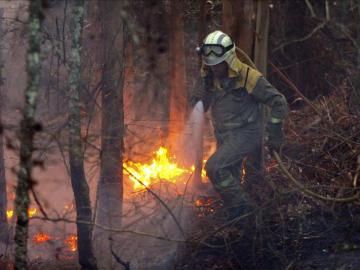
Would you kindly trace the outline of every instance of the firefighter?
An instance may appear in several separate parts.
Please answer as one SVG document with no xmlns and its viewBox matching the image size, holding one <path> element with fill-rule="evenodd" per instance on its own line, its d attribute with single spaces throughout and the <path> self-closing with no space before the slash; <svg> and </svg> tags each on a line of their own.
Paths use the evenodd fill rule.
<svg viewBox="0 0 360 270">
<path fill-rule="evenodd" d="M 201 46 L 196 49 L 202 58 L 201 77 L 201 84 L 197 86 L 191 101 L 193 107 L 199 100 L 203 101 L 205 111 L 211 108 L 211 115 L 217 146 L 215 153 L 210 157 L 205 165 L 207 175 L 227 208 L 234 209 L 243 209 L 247 202 L 246 195 L 241 186 L 240 181 L 243 160 L 248 158 L 253 160 L 253 168 L 260 169 L 261 127 L 260 103 L 269 106 L 271 110 L 267 130 L 269 134 L 268 144 L 270 151 L 279 151 L 283 138 L 283 120 L 286 114 L 287 108 L 286 98 L 266 80 L 259 71 L 240 61 L 236 54 L 236 46 L 228 35 L 220 31 L 215 31 L 206 36 Z"/>
</svg>

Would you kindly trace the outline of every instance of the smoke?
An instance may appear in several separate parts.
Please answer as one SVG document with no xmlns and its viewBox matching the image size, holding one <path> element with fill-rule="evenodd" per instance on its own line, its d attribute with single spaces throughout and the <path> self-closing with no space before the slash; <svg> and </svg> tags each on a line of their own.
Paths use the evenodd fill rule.
<svg viewBox="0 0 360 270">
<path fill-rule="evenodd" d="M 178 153 L 181 157 L 183 162 L 187 165 L 193 165 L 197 164 L 202 161 L 203 151 L 202 152 L 203 140 L 204 114 L 204 109 L 202 101 L 199 101 L 192 110 L 190 114 L 184 130 L 180 137 L 178 144 Z"/>
<path fill-rule="evenodd" d="M 200 184 L 202 180 L 201 178 L 201 174 L 203 163 L 203 140 L 204 118 L 204 109 L 203 102 L 199 101 L 195 107 L 190 115 L 189 124 L 193 131 L 192 133 L 192 137 L 194 156 L 194 164 L 195 168 L 194 175 L 194 183 Z"/>
<path fill-rule="evenodd" d="M 123 228 L 135 232 L 141 232 L 147 235 L 122 235 L 122 248 L 117 251 L 122 260 L 130 262 L 131 269 L 149 269 L 153 270 L 162 269 L 172 269 L 174 265 L 182 241 L 186 239 L 186 233 L 192 225 L 193 219 L 196 215 L 196 209 L 194 205 L 195 196 L 206 191 L 199 189 L 201 183 L 201 175 L 203 159 L 203 149 L 204 109 L 203 104 L 200 100 L 191 112 L 183 131 L 179 136 L 178 141 L 172 142 L 172 148 L 176 150 L 176 160 L 182 162 L 185 167 L 195 166 L 195 171 L 191 174 L 181 176 L 177 179 L 176 184 L 168 183 L 162 183 L 160 186 L 152 187 L 152 191 L 159 195 L 160 199 L 167 205 L 167 209 L 160 203 L 158 198 L 147 192 L 131 197 L 127 197 L 125 204 L 125 215 Z M 154 236 L 163 238 L 161 239 L 155 238 Z"/>
</svg>

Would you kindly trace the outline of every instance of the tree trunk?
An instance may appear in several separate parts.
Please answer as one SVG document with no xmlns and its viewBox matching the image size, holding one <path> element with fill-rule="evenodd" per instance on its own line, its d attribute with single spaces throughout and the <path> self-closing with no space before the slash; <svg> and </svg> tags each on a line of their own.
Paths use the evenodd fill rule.
<svg viewBox="0 0 360 270">
<path fill-rule="evenodd" d="M 125 59 L 124 80 L 126 81 L 126 85 L 124 85 L 123 93 L 124 99 L 124 118 L 127 119 L 135 119 L 135 116 L 136 118 L 134 111 L 138 108 L 133 108 L 135 103 L 136 96 L 134 95 L 135 91 L 134 83 L 135 79 L 134 60 L 134 44 L 128 39 L 126 40 L 125 49 L 125 55 L 126 55 Z"/>
<path fill-rule="evenodd" d="M 0 241 L 6 242 L 8 239 L 8 232 L 7 213 L 6 215 L 7 207 L 7 195 L 6 182 L 5 173 L 4 154 L 3 141 L 2 118 L 3 102 L 2 79 L 2 70 L 3 66 L 2 59 L 2 53 L 0 50 Z M 0 36 L 2 36 L 2 29 L 3 11 L 4 10 L 0 9 Z"/>
<path fill-rule="evenodd" d="M 32 164 L 33 140 L 36 131 L 40 129 L 40 125 L 35 123 L 35 114 L 39 88 L 40 66 L 41 23 L 42 11 L 42 0 L 34 0 L 29 2 L 28 37 L 28 47 L 26 60 L 27 86 L 25 92 L 25 106 L 23 112 L 23 118 L 21 122 L 20 133 L 20 161 L 19 170 L 17 175 L 18 179 L 16 190 L 15 206 L 17 219 L 15 231 L 15 270 L 22 270 L 28 269 L 27 260 L 27 250 L 28 228 L 29 219 L 27 210 L 30 204 L 29 191 L 31 187 L 32 181 L 31 175 L 32 171 Z"/>
<path fill-rule="evenodd" d="M 170 55 L 171 59 L 170 74 L 170 95 L 169 110 L 170 114 L 169 119 L 169 142 L 172 143 L 178 138 L 184 127 L 187 109 L 187 92 L 185 80 L 185 73 L 186 75 L 185 65 L 184 30 L 183 11 L 184 4 L 183 0 L 177 1 L 170 1 Z"/>
<path fill-rule="evenodd" d="M 255 45 L 254 58 L 255 64 L 261 73 L 266 77 L 267 69 L 267 65 L 268 45 L 269 23 L 269 19 L 270 15 L 269 12 L 269 4 L 267 0 L 257 0 L 257 15 L 256 30 Z"/>
<path fill-rule="evenodd" d="M 201 45 L 202 42 L 204 38 L 205 38 L 208 31 L 209 25 L 211 24 L 209 8 L 209 4 L 205 1 L 201 1 L 200 4 L 199 16 L 198 21 L 199 28 L 198 29 L 198 45 Z M 200 65 L 201 67 L 201 61 L 202 63 L 201 57 L 199 57 Z"/>
<path fill-rule="evenodd" d="M 124 125 L 123 100 L 124 53 L 124 36 L 123 23 L 119 15 L 122 8 L 122 1 L 98 1 L 102 28 L 103 64 L 101 94 L 102 121 L 101 138 L 101 158 L 100 179 L 97 192 L 98 198 L 98 205 L 97 209 L 96 222 L 100 225 L 112 228 L 119 228 L 121 224 L 123 193 L 123 182 L 122 161 Z M 99 266 L 109 269 L 115 269 L 115 263 L 111 255 L 110 249 L 111 243 L 109 239 L 111 237 L 114 241 L 113 245 L 115 252 L 118 244 L 114 235 L 110 232 L 103 231 L 99 229 L 96 233 L 97 240 L 102 244 L 99 249 L 101 252 L 99 259 Z"/>
<path fill-rule="evenodd" d="M 223 0 L 222 30 L 231 37 L 235 44 L 251 57 L 252 57 L 253 53 L 254 37 L 254 25 L 253 21 L 254 11 L 254 5 L 253 0 L 237 1 L 239 0 Z"/>
<path fill-rule="evenodd" d="M 83 160 L 83 153 L 81 137 L 80 93 L 81 81 L 81 39 L 83 24 L 84 4 L 84 0 L 77 0 L 74 10 L 72 26 L 72 39 L 69 78 L 69 156 L 71 177 L 71 181 L 74 194 L 77 214 L 77 225 L 78 247 L 79 263 L 83 269 L 97 269 L 96 260 L 93 253 L 92 242 L 92 232 L 93 226 L 89 224 L 84 224 L 83 222 L 91 223 L 92 219 L 92 214 L 89 193 L 89 188 L 85 176 Z"/>
<path fill-rule="evenodd" d="M 255 64 L 259 70 L 265 77 L 267 72 L 267 63 L 268 45 L 269 23 L 269 19 L 270 15 L 269 10 L 269 4 L 268 0 L 257 0 L 257 11 L 256 36 L 255 43 L 254 60 Z M 261 169 L 263 172 L 264 164 L 264 132 L 265 126 L 267 119 L 267 112 L 266 107 L 262 105 L 261 107 L 262 113 L 262 135 L 261 158 Z"/>
</svg>

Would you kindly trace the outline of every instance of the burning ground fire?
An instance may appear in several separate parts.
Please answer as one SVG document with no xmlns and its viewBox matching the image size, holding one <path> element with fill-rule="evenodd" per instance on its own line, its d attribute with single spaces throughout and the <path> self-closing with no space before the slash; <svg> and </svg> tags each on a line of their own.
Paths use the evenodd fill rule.
<svg viewBox="0 0 360 270">
<path fill-rule="evenodd" d="M 35 235 L 34 235 L 32 239 L 33 243 L 40 244 L 42 244 L 51 240 L 57 241 L 55 240 L 61 240 L 61 237 L 53 237 L 43 232 L 40 232 Z M 68 250 L 72 252 L 76 252 L 77 250 L 77 236 L 74 234 L 69 234 L 63 241 L 63 242 Z"/>
<path fill-rule="evenodd" d="M 184 175 L 191 175 L 195 170 L 195 166 L 188 168 L 184 168 L 177 163 L 175 156 L 170 156 L 168 149 L 164 147 L 160 147 L 155 153 L 154 157 L 150 163 L 139 163 L 128 161 L 123 163 L 124 174 L 127 175 L 132 182 L 133 191 L 145 190 L 144 185 L 148 187 L 161 181 L 166 181 L 172 183 L 179 183 Z M 61 241 L 65 246 L 68 251 L 75 252 L 77 251 L 77 234 L 70 234 L 65 238 L 56 236 L 43 232 L 37 232 L 32 238 L 32 242 L 38 246 L 51 241 Z M 36 216 L 39 211 L 35 208 L 28 208 L 28 214 L 30 218 Z M 15 210 L 7 210 L 7 218 L 10 220 L 15 217 Z M 67 204 L 64 208 L 64 214 L 74 209 L 73 204 Z M 202 170 L 202 177 L 205 177 L 206 173 Z M 141 184 L 138 180 L 142 182 Z"/>
<path fill-rule="evenodd" d="M 74 234 L 72 234 L 68 236 L 64 241 L 65 244 L 67 244 L 69 250 L 73 252 L 77 251 L 77 241 L 78 237 Z"/>
<path fill-rule="evenodd" d="M 155 184 L 163 180 L 172 183 L 177 183 L 182 175 L 187 174 L 193 173 L 195 169 L 194 165 L 189 169 L 185 168 L 181 168 L 175 161 L 175 157 L 171 158 L 169 156 L 168 151 L 165 147 L 161 147 L 155 152 L 155 156 L 150 164 L 146 164 L 131 162 L 133 161 L 124 162 L 123 166 L 124 170 L 124 174 L 128 175 L 133 184 L 133 190 L 136 191 L 143 190 L 144 186 L 148 187 L 153 184 Z M 203 169 L 202 174 L 204 178 L 205 172 Z M 142 183 L 138 182 L 139 179 Z"/>
<path fill-rule="evenodd" d="M 32 238 L 32 242 L 36 244 L 42 244 L 53 240 L 54 241 L 62 240 L 64 244 L 68 251 L 75 252 L 77 251 L 77 235 L 73 234 L 68 235 L 65 239 L 61 237 L 57 237 L 51 236 L 51 235 L 44 232 L 37 232 Z M 36 216 L 37 212 L 38 212 L 36 208 L 29 208 L 28 210 L 28 214 L 30 218 Z M 7 217 L 10 221 L 14 216 L 14 210 L 7 210 Z M 66 205 L 65 207 L 66 209 L 70 206 Z"/>
<path fill-rule="evenodd" d="M 38 244 L 46 242 L 52 239 L 48 234 L 41 232 L 37 233 L 33 238 L 33 242 Z"/>
</svg>

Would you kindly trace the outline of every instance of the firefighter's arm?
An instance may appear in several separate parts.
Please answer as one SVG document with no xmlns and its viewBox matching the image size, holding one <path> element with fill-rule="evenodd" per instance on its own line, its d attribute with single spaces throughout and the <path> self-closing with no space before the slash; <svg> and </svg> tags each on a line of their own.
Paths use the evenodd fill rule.
<svg viewBox="0 0 360 270">
<path fill-rule="evenodd" d="M 204 106 L 204 110 L 205 112 L 209 109 L 213 95 L 213 91 L 211 91 L 211 87 L 212 83 L 211 78 L 210 78 L 206 76 L 206 77 L 199 78 L 196 83 L 195 86 L 194 92 L 190 98 L 190 104 L 192 108 L 196 105 L 197 102 L 201 100 L 203 102 Z"/>
<path fill-rule="evenodd" d="M 283 141 L 283 137 L 282 121 L 285 117 L 287 113 L 287 103 L 285 97 L 275 88 L 262 76 L 259 76 L 254 84 L 254 87 L 251 92 L 255 99 L 271 108 L 269 123 L 267 125 L 267 130 L 269 134 L 269 148 L 271 153 L 274 151 L 279 152 Z"/>
<path fill-rule="evenodd" d="M 270 115 L 270 123 L 278 123 L 282 121 L 286 117 L 287 111 L 287 103 L 285 97 L 275 88 L 261 75 L 257 80 L 254 87 L 251 92 L 251 93 L 255 98 L 258 101 L 270 107 L 271 110 Z"/>
</svg>

